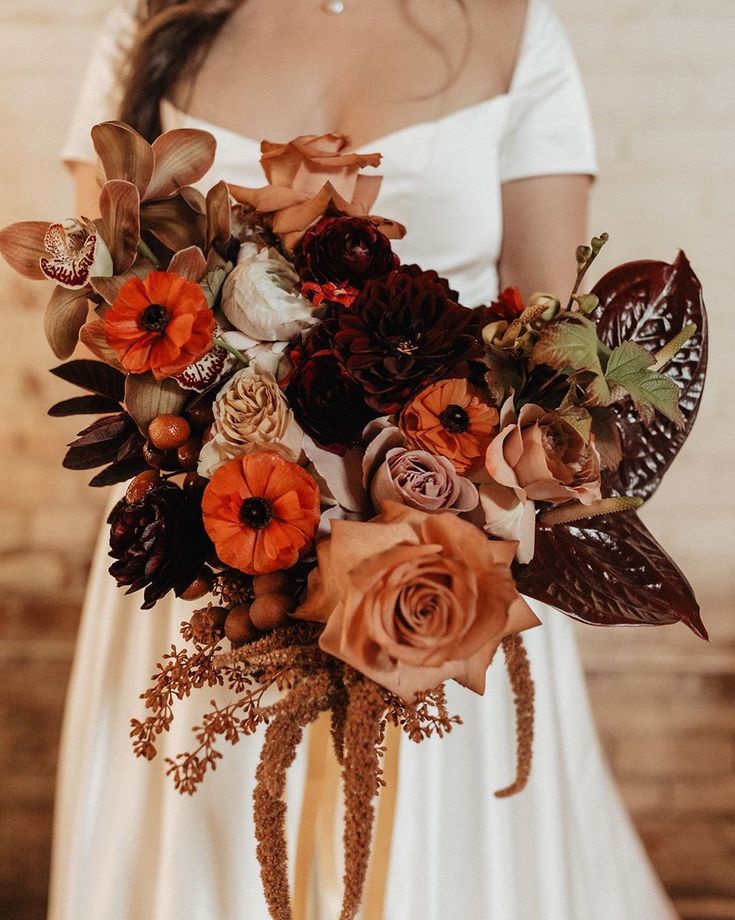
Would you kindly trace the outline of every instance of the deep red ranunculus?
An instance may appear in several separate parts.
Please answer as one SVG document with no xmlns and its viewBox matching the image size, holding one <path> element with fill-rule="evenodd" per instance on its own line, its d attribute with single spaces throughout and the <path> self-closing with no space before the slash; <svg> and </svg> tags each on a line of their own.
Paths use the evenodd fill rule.
<svg viewBox="0 0 735 920">
<path fill-rule="evenodd" d="M 467 377 L 471 362 L 481 356 L 477 319 L 473 311 L 457 303 L 456 294 L 435 271 L 422 271 L 417 265 L 399 267 L 383 278 L 368 282 L 349 310 L 336 311 L 328 326 L 332 346 L 346 372 L 363 393 L 368 404 L 379 412 L 390 413 L 400 408 L 417 392 L 432 382 L 444 377 Z"/>
<path fill-rule="evenodd" d="M 482 325 L 486 325 L 494 321 L 503 320 L 510 322 L 517 318 L 524 312 L 525 307 L 519 287 L 508 287 L 499 293 L 496 299 L 488 306 L 481 307 L 478 311 L 482 318 Z"/>
<path fill-rule="evenodd" d="M 307 347 L 307 352 L 291 374 L 286 392 L 287 399 L 296 419 L 303 429 L 323 448 L 341 456 L 359 441 L 363 428 L 377 414 L 365 404 L 361 390 L 343 370 L 331 349 L 325 348 L 311 352 Z"/>
<path fill-rule="evenodd" d="M 360 288 L 369 280 L 383 276 L 398 266 L 398 257 L 393 253 L 389 239 L 368 218 L 341 216 L 329 216 L 322 219 L 307 231 L 296 255 L 296 267 L 303 283 L 315 282 L 320 285 L 329 284 Z"/>
</svg>

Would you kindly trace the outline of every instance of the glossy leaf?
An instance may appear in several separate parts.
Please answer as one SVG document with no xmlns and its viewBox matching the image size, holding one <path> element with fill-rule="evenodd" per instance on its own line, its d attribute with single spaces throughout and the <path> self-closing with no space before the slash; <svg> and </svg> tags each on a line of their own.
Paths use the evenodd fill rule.
<svg viewBox="0 0 735 920">
<path fill-rule="evenodd" d="M 125 392 L 125 375 L 119 371 L 99 361 L 84 359 L 79 359 L 71 361 L 52 369 L 51 373 L 68 382 L 99 395 L 108 397 L 117 402 L 122 402 Z"/>
<path fill-rule="evenodd" d="M 94 146 L 103 168 L 106 180 L 122 180 L 134 184 L 143 198 L 152 176 L 154 165 L 154 155 L 151 146 L 141 135 L 128 125 L 119 122 L 109 121 L 95 126 L 91 133 Z"/>
<path fill-rule="evenodd" d="M 673 264 L 653 261 L 633 262 L 616 268 L 603 277 L 593 289 L 601 303 L 598 321 L 598 335 L 608 347 L 614 348 L 626 340 L 637 342 L 654 354 L 690 323 L 696 323 L 698 331 L 663 369 L 664 374 L 678 384 L 680 391 L 679 404 L 685 425 L 680 429 L 671 421 L 657 414 L 649 427 L 642 424 L 630 400 L 614 406 L 621 435 L 623 459 L 617 471 L 606 472 L 603 481 L 605 494 L 628 494 L 647 499 L 652 495 L 685 441 L 695 421 L 704 385 L 707 361 L 707 322 L 700 284 L 684 254 L 680 252 Z"/>
<path fill-rule="evenodd" d="M 49 345 L 56 356 L 62 360 L 70 357 L 77 345 L 81 328 L 85 322 L 89 310 L 88 299 L 90 291 L 88 287 L 80 290 L 71 290 L 59 285 L 55 289 L 47 305 L 44 318 L 44 331 Z"/>
<path fill-rule="evenodd" d="M 117 275 L 128 270 L 135 260 L 140 239 L 140 196 L 135 184 L 121 180 L 110 180 L 105 183 L 101 191 L 100 202 L 100 210 L 102 218 L 102 232 L 113 260 L 114 272 Z"/>
<path fill-rule="evenodd" d="M 700 637 L 707 638 L 693 591 L 683 574 L 650 533 L 634 511 L 627 511 L 580 522 L 537 527 L 535 554 L 530 564 L 520 567 L 516 574 L 519 590 L 529 596 L 555 607 L 569 616 L 591 625 L 660 625 L 683 622 Z"/>
<path fill-rule="evenodd" d="M 44 239 L 49 226 L 49 222 L 27 221 L 12 224 L 0 231 L 0 253 L 11 267 L 22 275 L 32 280 L 44 280 L 45 276 L 41 270 L 39 262 L 42 257 L 49 256 L 44 246 Z"/>
<path fill-rule="evenodd" d="M 209 170 L 213 163 L 216 149 L 216 142 L 212 135 L 204 131 L 188 128 L 170 130 L 159 136 L 152 145 L 155 163 L 153 173 L 146 195 L 146 200 L 168 198 L 176 194 L 183 188 L 199 181 Z"/>
<path fill-rule="evenodd" d="M 149 372 L 144 374 L 130 374 L 125 380 L 125 404 L 128 412 L 138 426 L 141 432 L 146 436 L 149 424 L 158 414 L 177 414 L 186 403 L 188 396 L 173 379 L 158 380 Z"/>
<path fill-rule="evenodd" d="M 77 415 L 98 414 L 120 411 L 120 405 L 114 401 L 102 396 L 90 395 L 86 396 L 75 397 L 58 402 L 48 410 L 48 415 L 52 417 L 65 417 Z"/>
</svg>

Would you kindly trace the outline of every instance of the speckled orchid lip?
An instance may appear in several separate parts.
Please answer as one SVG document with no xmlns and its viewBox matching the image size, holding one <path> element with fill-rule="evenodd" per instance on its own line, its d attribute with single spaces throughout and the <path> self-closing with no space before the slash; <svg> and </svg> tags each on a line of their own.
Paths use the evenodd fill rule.
<svg viewBox="0 0 735 920">
<path fill-rule="evenodd" d="M 94 223 L 83 217 L 78 219 L 68 219 L 60 223 L 50 223 L 44 237 L 43 244 L 47 254 L 39 260 L 39 266 L 45 277 L 69 289 L 80 289 L 86 286 L 91 278 L 97 276 L 110 276 L 113 272 L 113 264 L 110 252 Z"/>
</svg>

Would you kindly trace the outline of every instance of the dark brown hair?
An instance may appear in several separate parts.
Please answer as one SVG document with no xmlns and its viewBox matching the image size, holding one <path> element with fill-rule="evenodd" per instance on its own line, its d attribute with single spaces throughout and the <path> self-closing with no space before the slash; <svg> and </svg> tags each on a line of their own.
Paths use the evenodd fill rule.
<svg viewBox="0 0 735 920">
<path fill-rule="evenodd" d="M 182 78 L 194 75 L 218 33 L 229 17 L 246 0 L 141 0 L 138 11 L 138 32 L 123 69 L 123 97 L 120 110 L 120 119 L 132 125 L 151 141 L 161 133 L 160 102 L 169 95 Z"/>
<path fill-rule="evenodd" d="M 133 45 L 124 62 L 121 75 L 123 95 L 119 116 L 121 120 L 133 126 L 150 141 L 161 134 L 160 101 L 169 96 L 182 79 L 195 76 L 215 38 L 228 19 L 246 0 L 140 0 L 137 13 L 138 29 Z M 407 18 L 429 43 L 438 48 L 438 41 L 426 32 L 411 14 L 407 12 Z M 463 59 L 454 75 L 448 74 L 447 86 L 460 73 L 469 51 L 469 30 Z M 456 0 L 466 16 L 465 0 Z M 403 0 L 404 14 L 408 4 Z"/>
</svg>

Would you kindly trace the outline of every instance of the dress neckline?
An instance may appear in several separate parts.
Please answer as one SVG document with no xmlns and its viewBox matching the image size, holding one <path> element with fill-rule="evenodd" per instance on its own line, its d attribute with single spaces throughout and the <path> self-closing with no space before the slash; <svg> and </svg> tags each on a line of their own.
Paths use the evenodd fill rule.
<svg viewBox="0 0 735 920">
<path fill-rule="evenodd" d="M 449 125 L 453 120 L 462 118 L 507 101 L 510 95 L 509 91 L 461 107 L 434 119 L 426 119 L 409 124 L 360 145 L 357 149 L 361 151 L 376 147 L 381 147 L 397 138 L 414 131 L 418 131 Z M 210 122 L 192 115 L 180 109 L 169 100 L 164 98 L 161 104 L 173 114 L 177 124 L 184 124 L 206 130 L 213 134 L 225 135 L 260 148 L 261 141 L 247 135 Z"/>
</svg>

